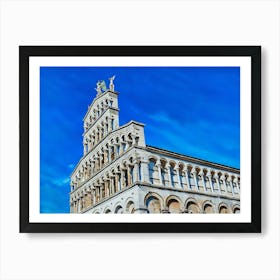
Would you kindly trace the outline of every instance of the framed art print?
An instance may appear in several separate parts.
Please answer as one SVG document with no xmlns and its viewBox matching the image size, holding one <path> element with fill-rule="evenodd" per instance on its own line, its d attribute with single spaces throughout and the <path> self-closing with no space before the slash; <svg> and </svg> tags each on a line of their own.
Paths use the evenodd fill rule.
<svg viewBox="0 0 280 280">
<path fill-rule="evenodd" d="M 261 232 L 261 46 L 19 46 L 20 104 L 20 232 L 230 232 Z"/>
</svg>

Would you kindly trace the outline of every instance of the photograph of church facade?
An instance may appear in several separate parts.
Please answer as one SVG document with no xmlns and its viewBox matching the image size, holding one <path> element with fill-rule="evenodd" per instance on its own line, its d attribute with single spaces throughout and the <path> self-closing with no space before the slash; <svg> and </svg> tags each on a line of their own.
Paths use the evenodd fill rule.
<svg viewBox="0 0 280 280">
<path fill-rule="evenodd" d="M 83 155 L 71 174 L 70 185 L 70 212 L 91 214 L 136 213 L 142 214 L 153 213 L 240 213 L 240 173 L 238 169 L 176 153 L 156 147 L 147 145 L 145 141 L 144 124 L 133 120 L 123 125 L 119 124 L 118 92 L 114 89 L 114 75 L 110 80 L 108 90 L 104 81 L 98 81 L 96 90 L 97 94 L 90 106 L 84 118 L 83 149 Z"/>
</svg>

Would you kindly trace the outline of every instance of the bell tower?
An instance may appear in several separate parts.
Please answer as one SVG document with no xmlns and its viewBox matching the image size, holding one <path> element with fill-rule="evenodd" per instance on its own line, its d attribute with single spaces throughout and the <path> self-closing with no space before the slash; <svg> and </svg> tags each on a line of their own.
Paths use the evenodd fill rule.
<svg viewBox="0 0 280 280">
<path fill-rule="evenodd" d="M 96 146 L 111 132 L 119 127 L 119 116 L 118 97 L 118 93 L 114 89 L 114 82 L 115 76 L 109 78 L 109 89 L 107 89 L 105 81 L 101 80 L 97 82 L 97 86 L 95 89 L 97 94 L 92 103 L 89 107 L 87 112 L 83 120 L 84 124 L 83 142 L 84 152 L 84 156 L 88 153 Z"/>
</svg>

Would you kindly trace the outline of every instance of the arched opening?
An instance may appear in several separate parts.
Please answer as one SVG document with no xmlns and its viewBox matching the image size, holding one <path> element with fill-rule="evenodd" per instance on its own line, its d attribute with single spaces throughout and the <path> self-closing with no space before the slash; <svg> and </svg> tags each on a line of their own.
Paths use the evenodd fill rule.
<svg viewBox="0 0 280 280">
<path fill-rule="evenodd" d="M 209 214 L 214 213 L 214 210 L 212 205 L 208 203 L 207 202 L 204 206 L 204 213 Z"/>
<path fill-rule="evenodd" d="M 224 214 L 228 214 L 229 212 L 228 208 L 224 205 L 222 205 L 219 210 L 219 213 Z"/>
<path fill-rule="evenodd" d="M 151 184 L 154 184 L 155 183 L 155 179 L 154 175 L 155 171 L 155 165 L 156 161 L 154 159 L 150 159 L 149 162 L 149 180 Z"/>
<path fill-rule="evenodd" d="M 167 206 L 168 208 L 169 213 L 181 213 L 181 211 L 180 202 L 175 199 L 170 199 L 168 202 Z"/>
<path fill-rule="evenodd" d="M 120 205 L 116 207 L 115 212 L 117 214 L 123 214 L 124 211 L 123 210 L 122 205 L 121 207 Z"/>
<path fill-rule="evenodd" d="M 159 199 L 153 196 L 149 197 L 146 201 L 146 205 L 148 210 L 148 213 L 160 213 L 161 211 L 161 205 Z"/>
<path fill-rule="evenodd" d="M 135 206 L 133 202 L 131 201 L 130 200 L 127 204 L 126 208 L 126 212 L 132 214 L 135 212 Z"/>
<path fill-rule="evenodd" d="M 239 207 L 235 207 L 233 211 L 233 213 L 237 214 L 240 213 L 240 208 Z"/>
<path fill-rule="evenodd" d="M 108 208 L 105 212 L 105 214 L 111 214 L 111 210 L 109 209 Z"/>
<path fill-rule="evenodd" d="M 192 201 L 188 203 L 186 209 L 187 209 L 187 213 L 191 214 L 195 214 L 199 213 L 199 209 L 198 205 L 194 202 L 193 203 Z"/>
</svg>

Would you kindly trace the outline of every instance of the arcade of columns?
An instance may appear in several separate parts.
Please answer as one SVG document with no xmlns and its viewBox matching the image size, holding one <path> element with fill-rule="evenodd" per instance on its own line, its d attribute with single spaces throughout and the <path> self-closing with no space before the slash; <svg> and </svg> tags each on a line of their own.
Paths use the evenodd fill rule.
<svg viewBox="0 0 280 280">
<path fill-rule="evenodd" d="M 83 212 L 99 203 L 112 197 L 125 189 L 137 184 L 156 186 L 174 190 L 178 189 L 193 193 L 208 194 L 214 196 L 221 196 L 238 199 L 240 192 L 240 178 L 238 174 L 216 169 L 212 167 L 202 166 L 173 159 L 169 161 L 165 158 L 155 158 L 155 155 L 146 153 L 146 157 L 151 156 L 149 160 L 133 156 L 142 152 L 141 148 L 132 146 L 129 153 L 125 155 L 125 159 L 120 158 L 114 163 L 114 167 L 109 166 L 96 176 L 92 175 L 87 181 L 81 182 L 77 192 L 72 196 L 71 203 L 72 212 Z M 86 172 L 83 174 L 86 176 Z"/>
</svg>

